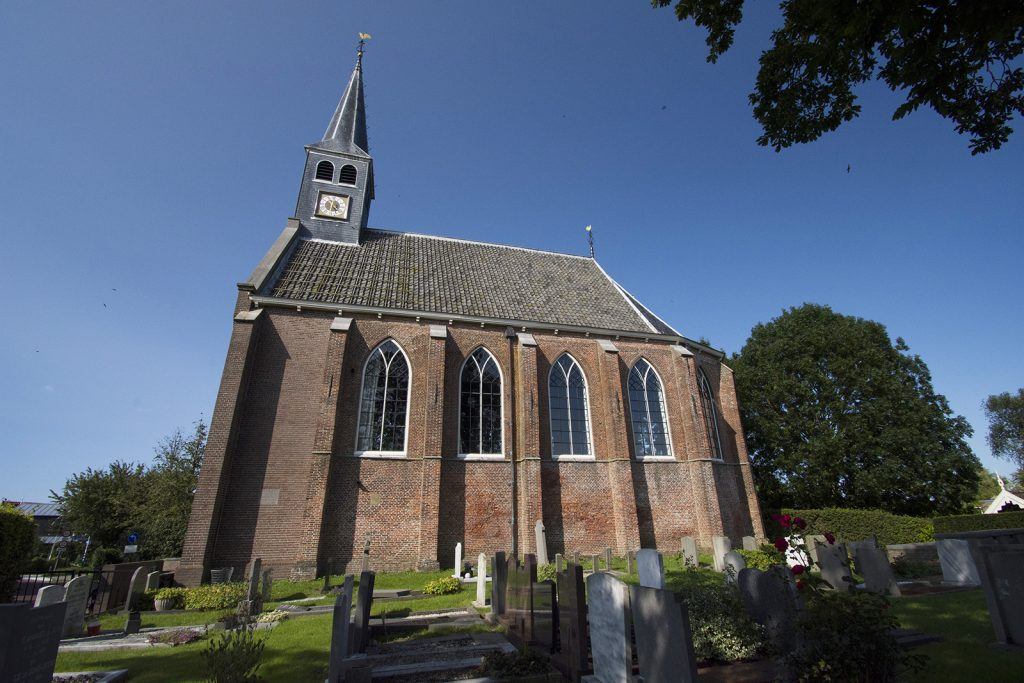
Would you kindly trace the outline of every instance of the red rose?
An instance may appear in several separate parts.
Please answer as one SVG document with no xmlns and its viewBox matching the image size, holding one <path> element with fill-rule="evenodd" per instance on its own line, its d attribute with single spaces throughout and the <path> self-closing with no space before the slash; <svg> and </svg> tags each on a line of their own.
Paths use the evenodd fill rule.
<svg viewBox="0 0 1024 683">
<path fill-rule="evenodd" d="M 807 527 L 807 523 L 801 518 L 797 517 L 793 519 L 792 525 L 796 528 L 802 530 Z"/>
<path fill-rule="evenodd" d="M 788 541 L 786 539 L 779 537 L 774 542 L 775 547 L 781 552 L 786 551 L 789 547 Z"/>
<path fill-rule="evenodd" d="M 826 532 L 822 533 L 826 540 L 830 545 L 834 545 L 835 543 L 835 536 L 831 533 L 826 531 Z"/>
<path fill-rule="evenodd" d="M 805 587 L 805 581 L 801 580 L 797 580 L 796 582 L 796 586 L 799 590 L 803 590 Z"/>
<path fill-rule="evenodd" d="M 797 575 L 803 574 L 807 568 L 805 566 L 798 564 L 791 567 L 792 574 Z"/>
<path fill-rule="evenodd" d="M 784 528 L 789 528 L 791 523 L 791 519 L 792 519 L 790 515 L 786 514 L 787 515 L 782 515 L 779 521 L 780 525 Z"/>
</svg>

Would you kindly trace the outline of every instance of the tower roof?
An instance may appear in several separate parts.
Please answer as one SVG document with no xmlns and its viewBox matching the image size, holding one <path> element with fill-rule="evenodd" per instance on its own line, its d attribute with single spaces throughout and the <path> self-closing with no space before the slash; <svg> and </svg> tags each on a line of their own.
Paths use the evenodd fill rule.
<svg viewBox="0 0 1024 683">
<path fill-rule="evenodd" d="M 361 61 L 363 56 L 361 51 L 345 91 L 327 128 L 321 141 L 312 145 L 320 149 L 369 156 Z"/>
</svg>

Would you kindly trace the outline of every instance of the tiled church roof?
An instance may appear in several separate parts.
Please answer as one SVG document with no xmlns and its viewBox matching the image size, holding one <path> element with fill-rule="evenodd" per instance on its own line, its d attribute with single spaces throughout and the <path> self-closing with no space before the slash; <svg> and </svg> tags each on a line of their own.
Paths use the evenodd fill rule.
<svg viewBox="0 0 1024 683">
<path fill-rule="evenodd" d="M 593 259 L 508 246 L 377 230 L 362 230 L 360 246 L 309 239 L 298 241 L 279 275 L 263 293 L 276 298 L 539 323 L 671 335 L 679 335 L 640 304 L 605 274 Z"/>
</svg>

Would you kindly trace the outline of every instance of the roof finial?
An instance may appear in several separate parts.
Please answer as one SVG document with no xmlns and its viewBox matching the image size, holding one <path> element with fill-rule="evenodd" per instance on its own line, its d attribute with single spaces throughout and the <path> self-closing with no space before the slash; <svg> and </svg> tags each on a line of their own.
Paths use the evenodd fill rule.
<svg viewBox="0 0 1024 683">
<path fill-rule="evenodd" d="M 587 233 L 590 252 L 591 259 L 595 259 L 595 253 L 593 237 L 592 229 L 592 225 L 587 225 L 585 229 Z"/>
<path fill-rule="evenodd" d="M 370 34 L 361 32 L 358 33 L 359 39 L 357 51 L 357 65 L 361 67 L 361 63 L 364 52 L 365 42 L 373 37 Z"/>
</svg>

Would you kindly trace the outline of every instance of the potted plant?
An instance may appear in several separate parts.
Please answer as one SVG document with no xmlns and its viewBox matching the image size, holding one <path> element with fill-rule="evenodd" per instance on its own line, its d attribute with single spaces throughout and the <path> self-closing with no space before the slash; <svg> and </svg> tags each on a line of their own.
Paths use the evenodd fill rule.
<svg viewBox="0 0 1024 683">
<path fill-rule="evenodd" d="M 163 588 L 156 591 L 154 595 L 154 606 L 156 611 L 166 611 L 180 608 L 183 601 L 185 588 Z"/>
</svg>

